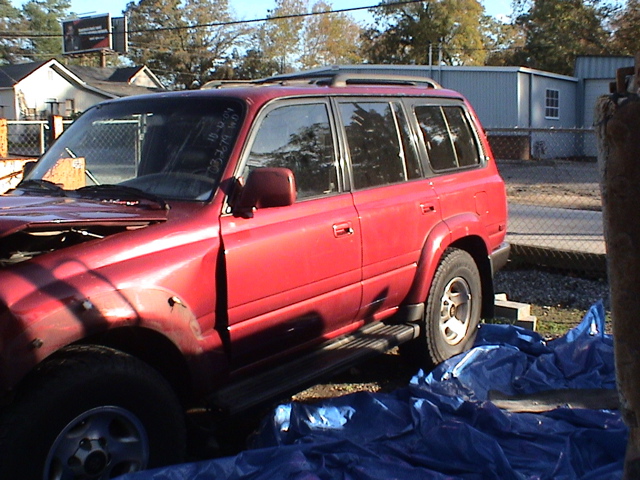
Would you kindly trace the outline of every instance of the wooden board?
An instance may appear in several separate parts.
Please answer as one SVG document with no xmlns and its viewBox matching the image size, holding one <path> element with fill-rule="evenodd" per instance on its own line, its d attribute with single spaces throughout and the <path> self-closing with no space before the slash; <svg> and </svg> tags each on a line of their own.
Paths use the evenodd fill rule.
<svg viewBox="0 0 640 480">
<path fill-rule="evenodd" d="M 77 158 L 65 158 L 59 159 L 56 163 L 43 177 L 44 180 L 47 180 L 60 185 L 67 190 L 72 190 L 86 186 L 85 165 L 85 160 L 82 156 Z"/>
</svg>

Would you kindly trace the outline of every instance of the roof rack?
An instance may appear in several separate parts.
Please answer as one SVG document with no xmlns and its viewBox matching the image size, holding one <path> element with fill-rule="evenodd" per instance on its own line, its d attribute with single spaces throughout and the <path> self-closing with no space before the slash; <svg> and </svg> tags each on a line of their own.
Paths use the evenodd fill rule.
<svg viewBox="0 0 640 480">
<path fill-rule="evenodd" d="M 303 72 L 285 75 L 279 75 L 255 81 L 256 84 L 269 84 L 278 83 L 282 84 L 305 83 L 330 86 L 333 87 L 344 87 L 350 85 L 372 85 L 421 86 L 437 89 L 441 87 L 438 83 L 429 77 L 390 74 L 360 73 L 345 72 L 337 71 L 311 72 Z"/>
<path fill-rule="evenodd" d="M 422 86 L 435 89 L 442 88 L 439 84 L 429 77 L 389 74 L 343 72 L 336 70 L 335 71 L 303 72 L 279 75 L 257 80 L 213 80 L 204 84 L 200 89 L 214 89 L 243 86 L 256 86 L 278 84 L 283 85 L 310 84 L 334 87 L 345 87 L 351 85 L 384 86 Z"/>
<path fill-rule="evenodd" d="M 202 85 L 199 89 L 215 89 L 229 87 L 245 86 L 252 85 L 254 82 L 250 80 L 211 80 Z"/>
</svg>

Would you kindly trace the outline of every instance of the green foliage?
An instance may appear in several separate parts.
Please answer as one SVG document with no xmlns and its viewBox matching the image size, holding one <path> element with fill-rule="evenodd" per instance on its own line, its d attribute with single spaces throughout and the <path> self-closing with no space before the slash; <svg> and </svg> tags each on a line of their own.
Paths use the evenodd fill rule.
<svg viewBox="0 0 640 480">
<path fill-rule="evenodd" d="M 265 57 L 269 59 L 274 60 L 278 63 L 278 70 L 280 74 L 291 70 L 300 46 L 300 35 L 303 29 L 304 23 L 304 17 L 297 17 L 276 19 L 276 17 L 284 17 L 306 13 L 307 5 L 307 0 L 276 0 L 276 5 L 274 9 L 269 11 L 268 18 L 274 19 L 264 23 L 260 33 L 260 43 Z"/>
<path fill-rule="evenodd" d="M 233 59 L 236 66 L 233 70 L 234 74 L 232 78 L 244 80 L 253 80 L 268 77 L 278 73 L 279 69 L 279 64 L 276 60 L 267 58 L 261 50 L 253 48 L 246 51 L 242 56 L 236 51 L 234 54 Z"/>
<path fill-rule="evenodd" d="M 627 0 L 626 5 L 616 13 L 612 22 L 614 32 L 612 40 L 611 51 L 617 54 L 635 55 L 640 49 L 640 0 Z"/>
<path fill-rule="evenodd" d="M 189 88 L 193 85 L 200 85 L 212 77 L 218 67 L 223 66 L 236 41 L 243 33 L 243 29 L 227 24 L 232 18 L 230 14 L 227 0 L 140 0 L 137 5 L 134 1 L 127 5 L 126 13 L 129 18 L 130 40 L 131 51 L 129 55 L 134 63 L 148 66 L 177 89 Z"/>
<path fill-rule="evenodd" d="M 54 37 L 61 35 L 61 20 L 68 15 L 70 4 L 69 0 L 30 0 L 22 6 L 22 14 L 26 23 L 28 30 L 40 34 L 50 34 L 55 36 L 51 38 L 45 37 L 32 37 L 30 40 L 30 46 L 26 48 L 33 55 L 39 57 L 56 56 L 62 54 L 62 41 L 60 37 Z"/>
<path fill-rule="evenodd" d="M 486 53 L 484 47 L 485 41 L 482 30 L 483 8 L 477 0 L 433 0 L 397 6 L 384 6 L 392 0 L 386 0 L 373 10 L 375 17 L 375 24 L 364 33 L 363 38 L 365 56 L 371 63 L 429 64 L 430 59 L 436 64 L 441 48 L 442 60 L 448 65 L 473 65 L 482 64 Z"/>
<path fill-rule="evenodd" d="M 482 25 L 484 30 L 485 47 L 487 52 L 485 60 L 485 65 L 494 66 L 505 66 L 512 65 L 515 50 L 522 49 L 525 43 L 525 36 L 522 27 L 513 23 L 504 23 L 489 16 L 484 16 Z"/>
<path fill-rule="evenodd" d="M 0 31 L 5 31 L 9 32 L 22 30 L 26 29 L 19 9 L 15 8 L 9 0 L 0 0 Z M 0 41 L 0 64 L 11 64 L 16 63 L 24 57 L 25 51 L 25 41 L 21 39 L 7 38 L 2 38 Z"/>
<path fill-rule="evenodd" d="M 358 51 L 359 38 L 361 30 L 351 17 L 345 14 L 336 13 L 311 16 L 306 19 L 304 27 L 303 50 L 300 62 L 303 68 L 312 68 L 326 65 L 359 63 L 362 59 Z M 320 0 L 312 6 L 312 12 L 328 12 L 332 10 L 331 4 Z"/>
<path fill-rule="evenodd" d="M 268 12 L 268 20 L 254 33 L 251 44 L 253 47 L 247 51 L 246 57 L 239 66 L 238 78 L 259 78 L 280 73 L 285 73 L 304 68 L 312 68 L 324 65 L 361 62 L 362 58 L 359 54 L 359 39 L 361 28 L 349 15 L 339 13 L 308 15 L 308 0 L 276 0 L 276 7 Z M 323 0 L 319 0 L 311 6 L 311 13 L 327 12 L 332 10 L 331 4 Z"/>
<path fill-rule="evenodd" d="M 513 55 L 512 62 L 539 69 L 567 75 L 572 74 L 576 56 L 604 54 L 608 51 L 609 34 L 605 26 L 613 11 L 610 6 L 598 0 L 535 0 L 528 10 L 517 18 L 517 24 L 521 26 L 526 38 L 524 47 Z"/>
<path fill-rule="evenodd" d="M 480 0 L 428 0 L 391 6 L 397 0 L 384 0 L 371 10 L 375 21 L 365 29 L 346 13 L 306 14 L 332 11 L 333 7 L 328 0 L 273 0 L 275 7 L 268 12 L 268 20 L 259 25 L 235 23 L 227 0 L 133 0 L 127 6 L 130 34 L 130 60 L 135 64 L 148 66 L 168 84 L 178 89 L 196 87 L 211 79 L 253 79 L 296 70 L 334 64 L 369 63 L 402 64 L 436 64 L 441 60 L 446 65 L 522 65 L 563 74 L 572 74 L 575 56 L 596 54 L 629 55 L 640 51 L 640 0 L 555 0 L 512 0 L 514 21 L 507 23 L 485 15 Z M 61 20 L 69 16 L 70 0 L 29 0 L 17 9 L 10 0 L 0 0 L 0 32 L 33 32 L 34 36 L 0 38 L 0 64 L 43 59 L 62 55 Z M 66 61 L 89 62 L 85 57 Z"/>
</svg>

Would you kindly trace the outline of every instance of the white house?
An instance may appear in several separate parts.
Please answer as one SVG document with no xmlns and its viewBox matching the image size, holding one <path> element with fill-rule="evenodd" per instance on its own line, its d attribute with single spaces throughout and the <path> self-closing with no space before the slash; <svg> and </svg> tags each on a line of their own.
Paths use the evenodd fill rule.
<svg viewBox="0 0 640 480">
<path fill-rule="evenodd" d="M 0 116 L 10 120 L 30 120 L 46 118 L 51 113 L 68 117 L 85 110 L 91 106 L 104 100 L 137 94 L 153 92 L 166 89 L 161 82 L 147 67 L 105 68 L 66 66 L 54 59 L 46 61 L 12 65 L 0 67 Z"/>
</svg>

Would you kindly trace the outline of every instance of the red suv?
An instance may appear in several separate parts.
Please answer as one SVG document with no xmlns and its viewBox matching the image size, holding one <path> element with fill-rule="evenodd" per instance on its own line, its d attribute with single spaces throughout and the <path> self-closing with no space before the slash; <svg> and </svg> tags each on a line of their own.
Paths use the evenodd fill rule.
<svg viewBox="0 0 640 480">
<path fill-rule="evenodd" d="M 102 479 L 183 459 L 185 440 L 184 410 L 201 404 L 221 412 L 236 412 L 310 383 L 369 354 L 399 346 L 423 364 L 432 365 L 471 347 L 479 321 L 492 315 L 493 300 L 492 273 L 508 260 L 506 191 L 477 118 L 463 97 L 424 78 L 337 75 L 281 77 L 245 84 L 127 98 L 103 103 L 86 111 L 27 172 L 17 188 L 0 198 L 0 476 L 3 480 L 48 479 Z"/>
</svg>

